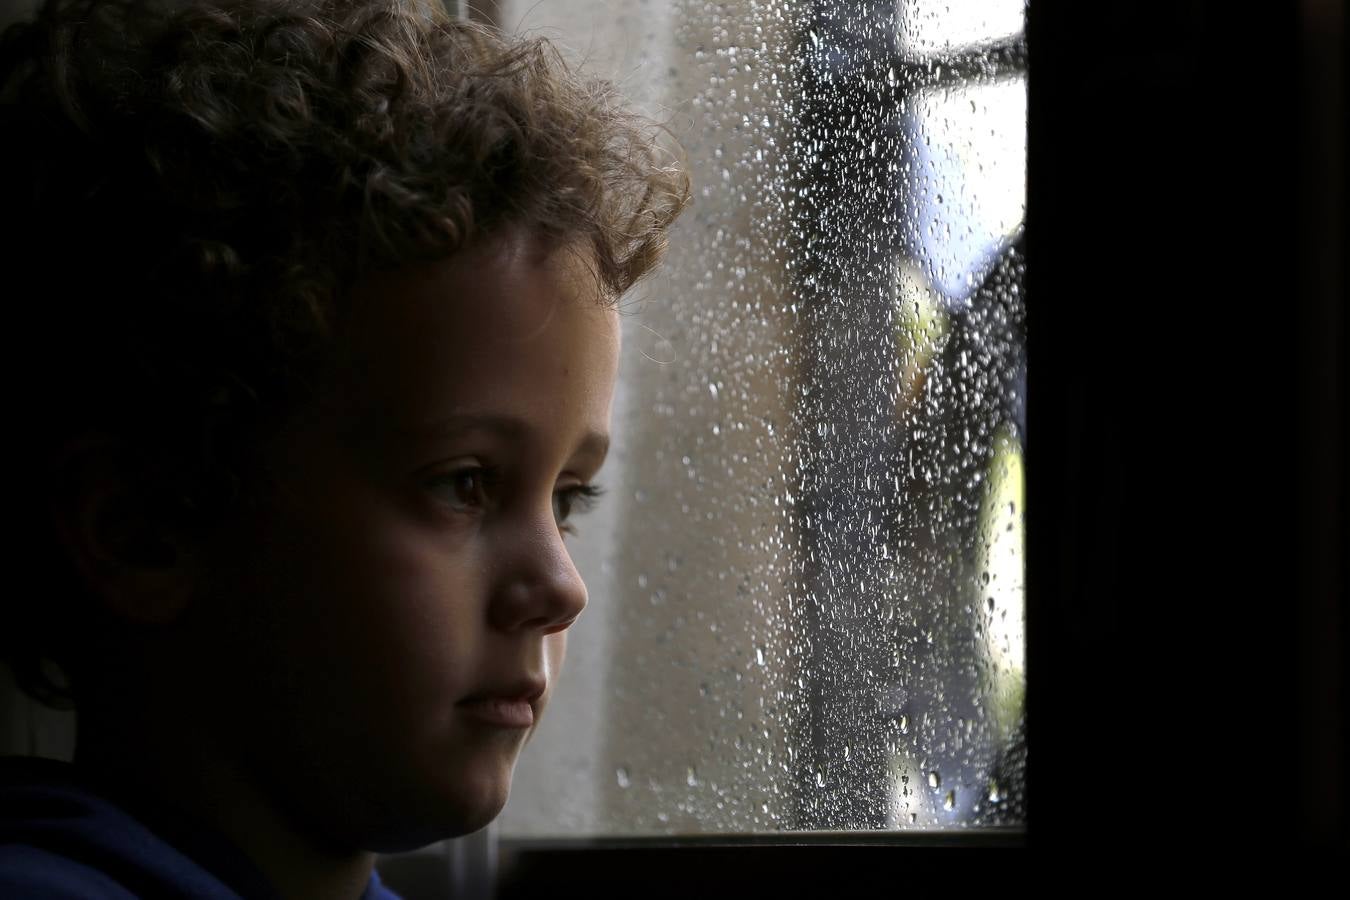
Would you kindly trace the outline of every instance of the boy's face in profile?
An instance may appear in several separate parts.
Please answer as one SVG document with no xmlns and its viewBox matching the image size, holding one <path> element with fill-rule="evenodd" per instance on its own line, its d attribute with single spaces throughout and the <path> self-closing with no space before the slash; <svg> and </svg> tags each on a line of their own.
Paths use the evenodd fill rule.
<svg viewBox="0 0 1350 900">
<path fill-rule="evenodd" d="M 201 672 L 220 713 L 222 747 L 296 824 L 340 846 L 401 850 L 484 825 L 504 805 L 515 761 L 558 676 L 567 628 L 585 607 L 586 590 L 570 558 L 559 522 L 597 472 L 605 456 L 619 342 L 618 314 L 602 305 L 596 280 L 576 255 L 563 251 L 541 261 L 533 238 L 516 231 L 440 261 L 370 278 L 355 288 L 346 370 L 328 401 L 291 422 L 266 451 L 277 488 L 264 504 L 227 529 L 207 562 L 195 620 L 201 639 Z"/>
</svg>

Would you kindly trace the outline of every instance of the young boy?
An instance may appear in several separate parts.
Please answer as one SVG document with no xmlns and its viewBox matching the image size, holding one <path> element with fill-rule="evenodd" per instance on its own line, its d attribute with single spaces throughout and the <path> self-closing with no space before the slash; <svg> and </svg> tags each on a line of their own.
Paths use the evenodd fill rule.
<svg viewBox="0 0 1350 900">
<path fill-rule="evenodd" d="M 8 759 L 0 769 L 0 897 L 388 897 L 373 874 L 373 853 L 409 849 L 481 827 L 503 808 L 515 759 L 546 703 L 586 593 L 563 543 L 571 515 L 590 502 L 605 452 L 618 349 L 617 298 L 659 260 L 667 228 L 689 197 L 684 174 L 661 162 L 646 125 L 623 111 L 608 86 L 578 80 L 543 41 L 514 43 L 406 0 L 50 0 L 33 22 L 9 28 L 0 47 L 0 116 L 8 294 L 11 421 L 25 427 L 12 461 L 26 533 L 14 559 L 35 587 L 4 595 L 0 642 L 19 683 L 40 699 L 73 701 L 79 714 L 75 764 Z"/>
</svg>

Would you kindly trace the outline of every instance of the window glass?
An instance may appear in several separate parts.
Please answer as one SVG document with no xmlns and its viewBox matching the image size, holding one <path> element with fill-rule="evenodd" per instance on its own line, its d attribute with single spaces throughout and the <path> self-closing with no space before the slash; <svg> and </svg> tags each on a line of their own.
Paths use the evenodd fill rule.
<svg viewBox="0 0 1350 900">
<path fill-rule="evenodd" d="M 899 50 L 910 58 L 936 57 L 975 48 L 983 50 L 1019 36 L 1024 26 L 1024 7 L 1022 2 L 1005 0 L 944 0 L 940 3 L 929 0 L 901 0 L 897 4 Z"/>
<path fill-rule="evenodd" d="M 1023 469 L 1025 370 L 1021 237 L 1025 192 L 1025 70 L 1021 2 L 943 3 L 852 0 L 728 0 L 721 2 L 508 1 L 499 8 L 504 28 L 550 36 L 586 67 L 612 78 L 680 140 L 694 179 L 694 203 L 673 232 L 667 265 L 625 304 L 624 347 L 605 497 L 572 544 L 591 594 L 552 707 L 522 758 L 499 833 L 514 837 L 1019 826 L 1024 818 Z"/>
</svg>

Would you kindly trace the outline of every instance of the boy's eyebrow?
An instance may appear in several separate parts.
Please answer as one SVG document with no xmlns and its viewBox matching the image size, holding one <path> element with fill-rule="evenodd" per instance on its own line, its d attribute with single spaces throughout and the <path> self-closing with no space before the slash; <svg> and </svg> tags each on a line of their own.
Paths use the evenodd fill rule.
<svg viewBox="0 0 1350 900">
<path fill-rule="evenodd" d="M 511 415 L 483 413 L 454 415 L 414 428 L 406 429 L 406 433 L 421 438 L 443 438 L 461 435 L 467 432 L 486 431 L 510 441 L 529 442 L 535 437 L 535 431 L 526 420 Z M 597 467 L 605 460 L 610 444 L 610 437 L 607 433 L 596 430 L 588 430 L 578 444 L 574 455 L 593 462 Z"/>
</svg>

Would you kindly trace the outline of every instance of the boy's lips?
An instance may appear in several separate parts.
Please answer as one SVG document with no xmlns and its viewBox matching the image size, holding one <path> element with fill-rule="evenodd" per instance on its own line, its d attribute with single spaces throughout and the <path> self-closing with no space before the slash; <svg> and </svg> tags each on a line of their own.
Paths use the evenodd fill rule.
<svg viewBox="0 0 1350 900">
<path fill-rule="evenodd" d="M 457 706 L 471 717 L 486 724 L 509 728 L 528 728 L 534 725 L 537 713 L 536 704 L 545 692 L 546 684 L 542 679 L 524 679 L 517 682 L 490 688 L 475 693 L 458 702 Z"/>
</svg>

